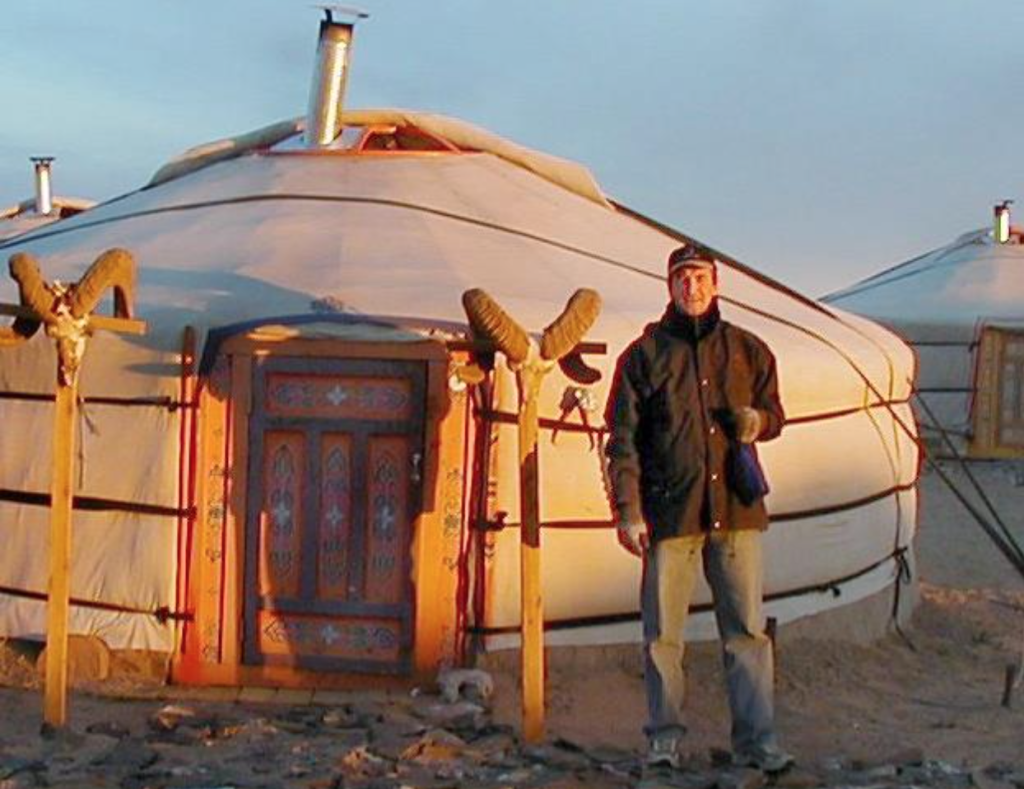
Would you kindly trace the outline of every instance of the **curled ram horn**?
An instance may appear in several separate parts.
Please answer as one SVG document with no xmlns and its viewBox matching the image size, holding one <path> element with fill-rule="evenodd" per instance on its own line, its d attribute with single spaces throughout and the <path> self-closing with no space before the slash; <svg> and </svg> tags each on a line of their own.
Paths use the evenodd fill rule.
<svg viewBox="0 0 1024 789">
<path fill-rule="evenodd" d="M 97 305 L 108 287 L 114 287 L 115 316 L 122 318 L 131 318 L 135 281 L 135 270 L 133 256 L 126 250 L 115 247 L 101 254 L 74 287 L 70 308 L 73 316 L 79 318 L 88 315 Z"/>
<path fill-rule="evenodd" d="M 53 298 L 42 277 L 37 261 L 32 255 L 25 253 L 16 253 L 9 258 L 9 270 L 12 277 L 18 284 L 21 303 L 43 316 L 47 315 L 53 310 Z"/>
<path fill-rule="evenodd" d="M 469 320 L 470 325 L 476 334 L 491 341 L 514 363 L 519 363 L 525 360 L 528 354 L 530 341 L 526 332 L 482 289 L 471 289 L 464 293 L 462 299 L 464 308 Z"/>
<path fill-rule="evenodd" d="M 596 320 L 601 308 L 601 297 L 594 289 L 579 289 L 572 295 L 561 315 L 544 330 L 541 342 L 541 357 L 547 360 L 557 360 L 574 348 Z"/>
<path fill-rule="evenodd" d="M 18 283 L 20 302 L 41 315 L 48 314 L 52 306 L 52 297 L 47 290 L 35 259 L 26 253 L 16 253 L 9 258 L 9 271 L 12 278 Z M 38 319 L 17 317 L 11 326 L 0 327 L 0 346 L 8 346 L 20 343 L 32 337 L 43 322 Z"/>
<path fill-rule="evenodd" d="M 571 351 L 558 359 L 559 366 L 566 377 L 575 382 L 586 385 L 592 385 L 601 379 L 602 375 L 599 370 L 588 365 L 579 352 Z"/>
</svg>

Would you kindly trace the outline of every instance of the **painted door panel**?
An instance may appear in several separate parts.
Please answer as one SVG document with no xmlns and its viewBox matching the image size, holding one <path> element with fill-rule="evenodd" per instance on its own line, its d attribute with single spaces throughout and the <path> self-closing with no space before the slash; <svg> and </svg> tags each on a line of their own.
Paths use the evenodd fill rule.
<svg viewBox="0 0 1024 789">
<path fill-rule="evenodd" d="M 258 359 L 254 366 L 253 401 L 250 422 L 249 492 L 245 564 L 244 659 L 247 664 L 275 664 L 333 671 L 404 673 L 410 669 L 413 613 L 410 555 L 413 522 L 422 501 L 417 466 L 422 455 L 425 367 L 419 362 L 316 359 L 271 356 Z"/>
<path fill-rule="evenodd" d="M 1005 447 L 1019 450 L 1024 448 L 1024 332 L 1015 332 L 1005 331 L 1003 337 L 998 405 L 999 444 Z"/>
</svg>

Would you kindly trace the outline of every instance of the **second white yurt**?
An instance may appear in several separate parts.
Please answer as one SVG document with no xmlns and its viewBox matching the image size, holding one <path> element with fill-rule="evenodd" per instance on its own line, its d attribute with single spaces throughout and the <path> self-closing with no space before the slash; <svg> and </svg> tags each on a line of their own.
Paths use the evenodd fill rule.
<svg viewBox="0 0 1024 789">
<path fill-rule="evenodd" d="M 922 432 L 943 453 L 947 452 L 940 430 L 950 438 L 958 451 L 979 458 L 1024 458 L 1024 230 L 1010 225 L 1008 204 L 996 206 L 993 227 L 966 232 L 947 245 L 889 269 L 826 297 L 825 302 L 887 325 L 913 346 L 919 360 L 918 391 L 923 402 L 920 417 Z"/>
</svg>

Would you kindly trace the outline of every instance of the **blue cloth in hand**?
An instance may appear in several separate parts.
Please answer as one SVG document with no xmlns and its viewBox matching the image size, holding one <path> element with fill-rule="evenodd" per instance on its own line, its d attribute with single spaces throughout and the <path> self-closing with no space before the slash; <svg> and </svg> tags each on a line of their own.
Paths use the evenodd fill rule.
<svg viewBox="0 0 1024 789">
<path fill-rule="evenodd" d="M 730 487 L 742 504 L 749 506 L 766 495 L 770 489 L 757 455 L 756 450 L 752 444 L 743 444 L 735 441 L 730 443 L 726 464 L 727 481 Z"/>
</svg>

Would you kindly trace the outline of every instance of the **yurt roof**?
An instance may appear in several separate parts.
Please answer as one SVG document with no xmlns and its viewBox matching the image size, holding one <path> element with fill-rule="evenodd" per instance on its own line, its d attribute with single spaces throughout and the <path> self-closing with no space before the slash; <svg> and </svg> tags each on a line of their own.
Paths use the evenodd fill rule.
<svg viewBox="0 0 1024 789">
<path fill-rule="evenodd" d="M 683 236 L 608 201 L 585 167 L 527 149 L 458 120 L 398 110 L 349 112 L 337 144 L 323 151 L 297 145 L 301 122 L 289 121 L 190 150 L 160 170 L 147 186 L 55 224 L 0 243 L 0 252 L 28 251 L 39 257 L 44 276 L 74 282 L 98 254 L 113 246 L 130 249 L 139 263 L 138 314 L 150 324 L 148 336 L 130 341 L 108 338 L 102 341 L 123 348 L 120 354 L 93 354 L 82 384 L 105 379 L 116 370 L 144 371 L 127 348 L 178 350 L 183 325 L 195 326 L 202 338 L 209 329 L 300 315 L 401 316 L 428 321 L 462 321 L 461 292 L 483 286 L 523 325 L 538 330 L 560 312 L 568 295 L 580 287 L 596 288 L 606 301 L 593 335 L 619 349 L 665 304 L 664 259 Z M 827 309 L 723 255 L 723 311 L 776 344 L 799 350 L 800 364 L 835 371 L 812 385 L 805 375 L 792 376 L 788 402 L 797 408 L 845 407 L 869 378 L 880 391 L 892 393 L 893 369 L 911 366 L 909 351 L 880 327 Z M 15 298 L 13 282 L 0 283 L 0 299 Z M 151 391 L 152 379 L 137 385 Z"/>
<path fill-rule="evenodd" d="M 973 327 L 978 321 L 1024 323 L 1024 230 L 1014 227 L 1007 243 L 996 243 L 990 229 L 980 229 L 965 233 L 949 244 L 886 270 L 827 296 L 822 300 L 847 310 L 894 325 L 951 326 Z"/>
</svg>

